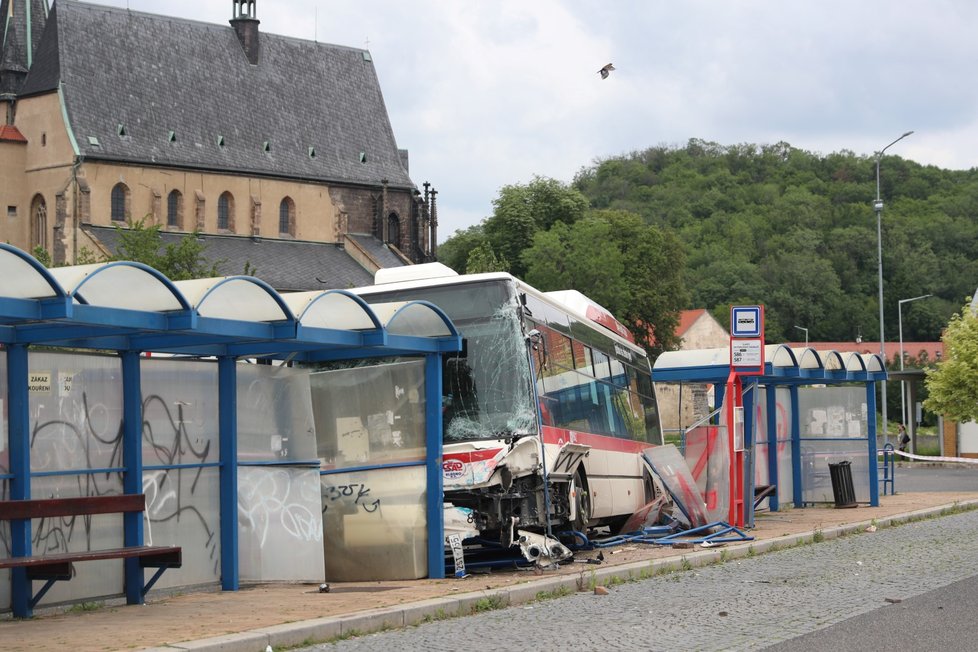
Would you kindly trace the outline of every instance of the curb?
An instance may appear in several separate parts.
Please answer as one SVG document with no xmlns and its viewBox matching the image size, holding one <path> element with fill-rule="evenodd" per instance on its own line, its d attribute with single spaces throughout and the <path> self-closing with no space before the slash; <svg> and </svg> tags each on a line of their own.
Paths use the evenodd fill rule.
<svg viewBox="0 0 978 652">
<path fill-rule="evenodd" d="M 948 515 L 951 509 L 978 508 L 978 500 L 969 500 L 807 532 L 729 545 L 721 549 L 702 549 L 666 558 L 591 569 L 578 574 L 545 578 L 510 587 L 476 591 L 351 614 L 289 623 L 233 634 L 148 648 L 146 652 L 173 652 L 185 650 L 197 652 L 235 652 L 242 651 L 265 652 L 268 647 L 285 648 L 322 643 L 342 637 L 350 637 L 418 625 L 427 622 L 471 615 L 483 611 L 518 605 L 592 589 L 596 586 L 650 578 L 654 576 L 777 551 L 807 543 L 815 543 L 865 531 L 868 526 L 889 527 L 927 518 Z"/>
</svg>

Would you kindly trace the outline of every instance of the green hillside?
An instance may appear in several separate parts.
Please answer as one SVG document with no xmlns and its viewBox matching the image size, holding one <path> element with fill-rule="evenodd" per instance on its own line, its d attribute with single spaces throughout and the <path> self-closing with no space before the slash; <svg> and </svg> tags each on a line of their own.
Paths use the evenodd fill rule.
<svg viewBox="0 0 978 652">
<path fill-rule="evenodd" d="M 602 160 L 581 170 L 569 187 L 549 179 L 502 188 L 493 215 L 475 227 L 457 233 L 442 247 L 441 260 L 463 272 L 471 261 L 484 269 L 506 269 L 544 286 L 574 278 L 565 268 L 587 263 L 586 248 L 571 249 L 574 233 L 614 265 L 625 264 L 622 275 L 583 276 L 577 289 L 602 295 L 621 318 L 639 290 L 661 278 L 668 288 L 642 316 L 663 328 L 674 324 L 675 310 L 705 306 L 726 325 L 729 304 L 765 304 L 768 342 L 803 339 L 796 326 L 808 328 L 811 341 L 878 340 L 875 156 L 859 156 L 847 151 L 823 155 L 792 148 L 789 144 L 726 146 L 694 139 L 682 148 L 661 146 Z M 888 155 L 881 160 L 882 234 L 886 338 L 896 340 L 898 300 L 932 293 L 934 298 L 903 305 L 903 340 L 937 340 L 948 319 L 978 286 L 978 169 L 954 172 Z M 648 246 L 665 248 L 656 264 L 632 274 L 637 259 L 626 254 L 638 231 L 629 225 L 627 237 L 618 236 L 628 213 L 639 217 L 651 239 Z M 623 262 L 608 252 L 627 251 Z M 616 294 L 627 283 L 637 286 Z M 590 220 L 588 230 L 576 225 Z"/>
</svg>

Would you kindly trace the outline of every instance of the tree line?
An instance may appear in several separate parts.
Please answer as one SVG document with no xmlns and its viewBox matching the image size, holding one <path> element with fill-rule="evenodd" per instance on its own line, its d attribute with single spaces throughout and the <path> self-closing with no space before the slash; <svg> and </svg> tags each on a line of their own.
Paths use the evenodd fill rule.
<svg viewBox="0 0 978 652">
<path fill-rule="evenodd" d="M 504 186 L 493 203 L 493 213 L 479 224 L 454 234 L 440 249 L 440 260 L 460 272 L 506 270 L 543 290 L 575 288 L 594 298 L 643 335 L 651 324 L 654 338 L 645 341 L 653 355 L 676 344 L 672 335 L 680 309 L 706 308 L 727 327 L 730 304 L 764 304 L 768 342 L 797 341 L 805 328 L 811 341 L 879 341 L 876 197 L 876 157 L 844 151 L 823 155 L 795 148 L 786 143 L 722 145 L 691 138 L 684 146 L 659 146 L 601 160 L 581 169 L 569 185 L 539 176 L 529 183 Z M 879 161 L 886 340 L 897 340 L 898 300 L 931 294 L 929 299 L 903 304 L 903 340 L 935 341 L 978 282 L 978 170 L 949 171 L 888 155 Z"/>
</svg>

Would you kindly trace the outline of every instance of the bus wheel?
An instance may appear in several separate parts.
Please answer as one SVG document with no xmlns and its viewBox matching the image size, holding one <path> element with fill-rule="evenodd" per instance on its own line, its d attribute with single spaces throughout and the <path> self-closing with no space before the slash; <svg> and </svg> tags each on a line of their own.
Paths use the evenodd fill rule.
<svg viewBox="0 0 978 652">
<path fill-rule="evenodd" d="M 574 501 L 575 509 L 575 516 L 571 523 L 572 529 L 580 532 L 585 533 L 590 520 L 592 511 L 591 506 L 591 499 L 589 491 L 580 470 L 576 470 L 571 487 L 571 500 Z"/>
</svg>

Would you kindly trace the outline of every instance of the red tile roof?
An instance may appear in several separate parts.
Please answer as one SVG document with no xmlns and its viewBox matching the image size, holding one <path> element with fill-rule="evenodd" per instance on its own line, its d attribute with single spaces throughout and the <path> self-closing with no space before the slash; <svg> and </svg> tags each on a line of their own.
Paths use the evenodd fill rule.
<svg viewBox="0 0 978 652">
<path fill-rule="evenodd" d="M 11 125 L 0 125 L 0 141 L 17 142 L 27 143 L 27 140 L 15 126 Z"/>
<path fill-rule="evenodd" d="M 705 312 L 705 309 L 696 309 L 694 310 L 685 310 L 680 313 L 680 317 L 678 325 L 676 329 L 676 335 L 681 338 Z"/>
</svg>

